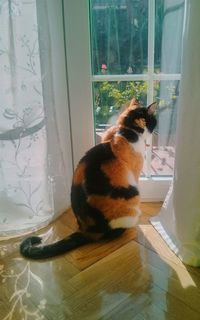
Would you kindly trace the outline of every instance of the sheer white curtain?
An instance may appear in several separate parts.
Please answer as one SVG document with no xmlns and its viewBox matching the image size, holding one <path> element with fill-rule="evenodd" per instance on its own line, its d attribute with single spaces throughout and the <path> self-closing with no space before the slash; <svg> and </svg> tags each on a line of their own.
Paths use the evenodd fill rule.
<svg viewBox="0 0 200 320">
<path fill-rule="evenodd" d="M 72 169 L 70 147 L 69 117 L 67 111 L 67 86 L 66 82 L 62 18 L 62 5 L 61 1 L 20 1 L 5 0 L 0 2 L 0 138 L 0 237 L 12 236 L 36 229 L 46 224 L 58 214 L 66 209 L 69 204 L 69 192 Z"/>
<path fill-rule="evenodd" d="M 194 266 L 200 266 L 200 150 L 199 146 L 200 138 L 200 92 L 199 88 L 200 84 L 200 40 L 198 42 L 200 26 L 199 14 L 200 10 L 200 0 L 186 0 L 186 8 L 182 68 L 182 74 L 178 115 L 178 123 L 176 145 L 176 154 L 174 180 L 172 188 L 170 190 L 159 216 L 153 219 L 152 222 L 155 227 L 161 234 L 168 244 L 185 263 Z"/>
<path fill-rule="evenodd" d="M 185 0 L 164 0 L 162 33 L 162 37 L 160 69 L 161 74 L 169 75 L 170 74 L 175 75 L 180 74 L 181 70 L 181 56 L 182 42 L 183 24 L 185 4 Z M 158 146 L 175 146 L 175 136 L 177 117 L 177 109 L 178 99 L 175 98 L 179 95 L 179 80 L 161 80 L 160 83 L 160 89 L 159 96 L 160 104 L 158 122 Z M 164 101 L 164 105 L 162 108 L 162 101 Z"/>
</svg>

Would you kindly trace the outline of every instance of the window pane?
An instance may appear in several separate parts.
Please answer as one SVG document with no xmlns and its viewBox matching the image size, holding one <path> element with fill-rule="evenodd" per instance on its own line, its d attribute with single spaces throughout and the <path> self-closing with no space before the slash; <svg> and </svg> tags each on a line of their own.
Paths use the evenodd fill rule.
<svg viewBox="0 0 200 320">
<path fill-rule="evenodd" d="M 103 131 L 110 126 L 114 124 L 121 108 L 128 103 L 134 97 L 138 99 L 142 104 L 146 105 L 147 89 L 147 83 L 143 81 L 127 82 L 123 81 L 119 82 L 109 82 L 105 81 L 103 82 L 94 82 L 93 86 L 94 100 L 95 127 L 96 129 L 96 143 L 100 142 L 100 138 Z"/>
<path fill-rule="evenodd" d="M 148 0 L 91 0 L 91 34 L 93 66 L 93 74 L 136 74 L 145 73 L 147 70 L 148 35 Z"/>
<path fill-rule="evenodd" d="M 156 5 L 155 28 L 155 72 L 158 73 L 160 72 L 165 73 L 180 73 L 181 54 L 182 40 L 183 25 L 184 9 L 184 0 L 156 0 Z"/>
<path fill-rule="evenodd" d="M 152 164 L 151 165 L 152 171 L 152 175 L 173 175 L 174 160 L 175 154 L 175 135 L 176 131 L 177 109 L 177 105 L 179 93 L 179 81 L 155 81 L 154 86 L 154 92 L 155 98 L 158 102 L 159 105 L 157 115 L 158 124 L 153 137 Z"/>
</svg>

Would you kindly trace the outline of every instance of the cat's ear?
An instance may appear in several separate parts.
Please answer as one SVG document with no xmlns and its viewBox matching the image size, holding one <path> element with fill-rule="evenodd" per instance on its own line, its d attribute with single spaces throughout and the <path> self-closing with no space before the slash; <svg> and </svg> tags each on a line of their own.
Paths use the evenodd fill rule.
<svg viewBox="0 0 200 320">
<path fill-rule="evenodd" d="M 133 109 L 139 108 L 139 103 L 137 99 L 136 98 L 132 98 L 132 99 L 129 105 L 129 109 L 135 110 Z"/>
<path fill-rule="evenodd" d="M 154 102 L 147 107 L 148 113 L 149 115 L 153 115 L 155 112 L 157 107 L 157 103 L 155 102 Z"/>
</svg>

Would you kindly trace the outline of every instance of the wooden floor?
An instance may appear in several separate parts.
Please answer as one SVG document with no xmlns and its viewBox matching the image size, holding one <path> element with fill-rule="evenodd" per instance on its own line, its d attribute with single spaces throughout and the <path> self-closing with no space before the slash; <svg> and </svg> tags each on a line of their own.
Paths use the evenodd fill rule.
<svg viewBox="0 0 200 320">
<path fill-rule="evenodd" d="M 18 253 L 19 239 L 0 243 L 0 320 L 39 320 L 43 319 L 56 320 L 68 319 L 77 320 L 107 320 L 114 319 L 133 320 L 195 320 L 200 319 L 200 270 L 183 265 L 179 259 L 173 254 L 148 221 L 149 217 L 156 214 L 161 207 L 161 203 L 142 205 L 143 214 L 140 225 L 134 230 L 130 230 L 119 239 L 106 243 L 100 243 L 88 245 L 58 258 L 45 261 L 29 261 L 22 258 Z M 62 237 L 76 229 L 76 223 L 70 211 L 68 212 L 49 227 L 39 232 L 49 242 Z"/>
</svg>

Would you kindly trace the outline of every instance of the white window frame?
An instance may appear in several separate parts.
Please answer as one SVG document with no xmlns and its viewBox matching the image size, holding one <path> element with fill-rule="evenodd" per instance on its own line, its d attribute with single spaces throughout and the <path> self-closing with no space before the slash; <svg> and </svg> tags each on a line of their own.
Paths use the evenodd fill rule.
<svg viewBox="0 0 200 320">
<path fill-rule="evenodd" d="M 92 75 L 91 68 L 90 30 L 89 19 L 89 0 L 63 0 L 65 37 L 66 45 L 67 76 L 68 80 L 69 98 L 69 105 L 71 126 L 73 162 L 74 168 L 85 152 L 95 144 L 94 133 L 95 135 L 93 110 L 92 87 L 92 82 L 107 81 L 147 81 L 148 86 L 147 93 L 147 105 L 153 102 L 154 87 L 153 85 L 155 80 L 180 80 L 180 74 L 154 74 L 154 50 L 155 28 L 155 0 L 148 0 L 148 70 L 146 74 L 112 75 Z M 147 162 L 147 174 L 145 178 L 141 177 L 140 181 L 142 201 L 162 201 L 165 197 L 172 181 L 172 177 L 165 177 L 159 176 L 155 177 L 151 177 L 151 164 L 150 160 L 152 155 L 152 140 L 146 154 Z"/>
</svg>

